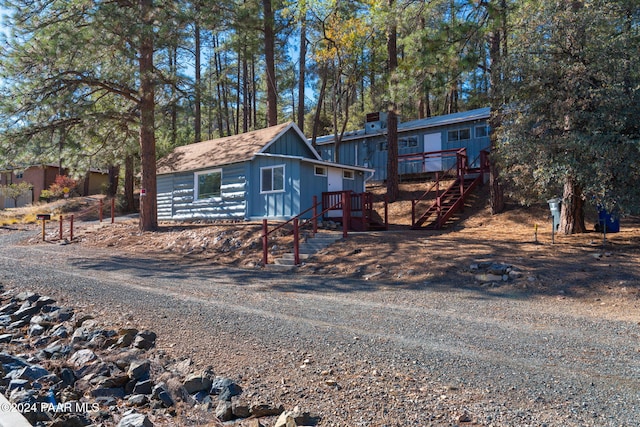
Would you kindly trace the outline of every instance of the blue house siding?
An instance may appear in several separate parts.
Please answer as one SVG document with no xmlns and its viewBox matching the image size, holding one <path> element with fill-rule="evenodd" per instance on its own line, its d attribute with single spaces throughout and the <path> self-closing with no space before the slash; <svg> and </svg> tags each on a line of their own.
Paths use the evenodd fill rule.
<svg viewBox="0 0 640 427">
<path fill-rule="evenodd" d="M 421 153 L 425 151 L 425 135 L 440 134 L 440 146 L 426 151 L 436 151 L 448 149 L 466 148 L 468 157 L 472 167 L 479 166 L 479 155 L 481 150 L 485 149 L 489 146 L 488 123 L 489 108 L 417 120 L 400 124 L 398 131 L 398 150 L 400 155 L 407 154 Z M 386 179 L 387 161 L 388 156 L 386 130 L 376 133 L 366 133 L 362 131 L 358 131 L 346 136 L 338 149 L 340 163 L 371 168 L 375 170 L 373 181 L 380 181 Z M 316 148 L 324 161 L 335 161 L 335 148 L 331 136 L 320 138 L 320 142 Z M 404 161 L 399 163 L 399 175 L 423 172 L 422 161 L 411 162 Z M 457 139 L 449 138 L 449 131 L 462 131 L 464 139 Z M 443 159 L 441 170 L 445 170 L 455 163 L 455 159 Z M 468 139 L 464 133 L 464 129 L 468 129 Z"/>
<path fill-rule="evenodd" d="M 230 219 L 244 219 L 246 204 L 245 200 L 246 176 L 246 163 L 225 166 L 222 168 L 221 197 L 199 200 L 194 200 L 195 171 L 158 176 L 158 220 L 207 220 Z"/>
<path fill-rule="evenodd" d="M 282 135 L 267 148 L 265 152 L 271 154 L 276 154 L 294 156 L 315 159 L 316 157 L 310 149 L 305 140 L 301 139 L 298 133 L 294 129 L 290 129 Z"/>
<path fill-rule="evenodd" d="M 297 159 L 292 159 L 277 157 L 258 157 L 251 163 L 250 170 L 250 175 L 252 179 L 248 186 L 250 190 L 249 195 L 249 205 L 250 209 L 248 217 L 256 219 L 264 217 L 288 219 L 296 215 L 300 212 L 300 191 L 301 187 L 300 176 L 300 161 Z M 265 167 L 280 166 L 284 166 L 284 191 L 280 191 L 271 193 L 261 193 L 261 169 Z"/>
</svg>

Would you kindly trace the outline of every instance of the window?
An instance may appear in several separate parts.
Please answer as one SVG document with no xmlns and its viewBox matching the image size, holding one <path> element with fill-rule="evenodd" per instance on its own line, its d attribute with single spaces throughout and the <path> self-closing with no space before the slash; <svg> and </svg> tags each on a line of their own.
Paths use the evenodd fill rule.
<svg viewBox="0 0 640 427">
<path fill-rule="evenodd" d="M 406 148 L 417 147 L 418 145 L 418 140 L 417 136 L 409 136 L 411 137 L 406 137 L 399 139 L 399 148 Z"/>
<path fill-rule="evenodd" d="M 261 193 L 280 192 L 284 191 L 284 164 L 279 166 L 261 168 Z"/>
<path fill-rule="evenodd" d="M 387 141 L 383 141 L 379 143 L 379 151 L 386 151 L 388 149 L 388 145 Z"/>
<path fill-rule="evenodd" d="M 475 129 L 475 138 L 479 138 L 486 137 L 489 135 L 489 129 L 487 125 L 483 125 L 481 126 L 476 126 Z"/>
<path fill-rule="evenodd" d="M 208 170 L 210 171 L 197 172 L 195 175 L 195 186 L 196 192 L 195 199 L 197 200 L 208 199 L 221 196 L 221 186 L 222 170 Z"/>
<path fill-rule="evenodd" d="M 15 174 L 17 179 L 22 179 L 23 177 L 23 173 L 21 170 L 20 172 L 16 172 Z"/>
<path fill-rule="evenodd" d="M 343 170 L 343 178 L 346 179 L 353 180 L 354 178 L 354 171 L 350 170 Z"/>
<path fill-rule="evenodd" d="M 315 166 L 314 170 L 314 174 L 317 176 L 327 176 L 327 168 L 319 166 Z"/>
<path fill-rule="evenodd" d="M 470 140 L 471 136 L 470 128 L 464 128 L 462 129 L 452 130 L 448 131 L 448 141 L 451 142 L 466 140 Z"/>
</svg>

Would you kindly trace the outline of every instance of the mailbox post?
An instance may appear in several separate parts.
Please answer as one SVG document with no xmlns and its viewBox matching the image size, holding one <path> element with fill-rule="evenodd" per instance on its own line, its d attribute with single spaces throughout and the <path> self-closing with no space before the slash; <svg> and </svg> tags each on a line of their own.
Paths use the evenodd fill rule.
<svg viewBox="0 0 640 427">
<path fill-rule="evenodd" d="M 36 219 L 42 221 L 42 240 L 44 241 L 46 240 L 45 237 L 46 221 L 51 219 L 51 215 L 49 214 L 37 214 Z"/>
</svg>

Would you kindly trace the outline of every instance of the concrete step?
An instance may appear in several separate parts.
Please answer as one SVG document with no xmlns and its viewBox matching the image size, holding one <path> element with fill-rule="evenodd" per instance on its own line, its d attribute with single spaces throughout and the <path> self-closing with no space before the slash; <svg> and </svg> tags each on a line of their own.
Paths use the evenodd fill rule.
<svg viewBox="0 0 640 427">
<path fill-rule="evenodd" d="M 342 238 L 342 233 L 318 233 L 316 236 L 308 238 L 305 242 L 300 243 L 299 252 L 299 257 L 301 261 L 309 258 Z M 294 253 L 286 253 L 282 257 L 274 259 L 274 263 L 269 265 L 277 265 L 283 267 L 295 267 Z"/>
</svg>

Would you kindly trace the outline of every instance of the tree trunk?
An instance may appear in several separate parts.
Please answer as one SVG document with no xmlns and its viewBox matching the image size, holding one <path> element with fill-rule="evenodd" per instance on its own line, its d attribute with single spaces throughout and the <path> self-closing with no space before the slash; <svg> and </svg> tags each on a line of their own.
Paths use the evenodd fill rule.
<svg viewBox="0 0 640 427">
<path fill-rule="evenodd" d="M 305 78 L 306 72 L 306 17 L 304 11 L 301 12 L 300 45 L 299 71 L 298 92 L 297 124 L 302 132 L 304 132 L 305 110 L 305 88 L 306 82 Z"/>
<path fill-rule="evenodd" d="M 268 126 L 274 126 L 278 124 L 277 105 L 277 95 L 275 69 L 275 45 L 274 22 L 274 15 L 271 0 L 263 0 L 264 14 L 264 32 L 266 75 L 267 97 L 267 118 Z"/>
<path fill-rule="evenodd" d="M 388 155 L 387 164 L 387 178 L 386 185 L 388 201 L 395 202 L 399 195 L 398 168 L 398 138 L 397 131 L 398 123 L 396 110 L 398 109 L 394 100 L 389 105 L 387 120 Z M 398 65 L 397 54 L 397 28 L 394 20 L 395 18 L 393 11 L 395 0 L 388 0 L 389 12 L 391 17 L 387 37 L 387 48 L 389 68 L 389 77 L 390 81 L 389 90 L 389 97 L 393 100 L 395 96 L 396 81 L 396 77 L 395 73 Z"/>
<path fill-rule="evenodd" d="M 201 37 L 199 24 L 196 17 L 194 33 L 195 55 L 195 86 L 194 101 L 195 105 L 194 110 L 194 139 L 196 143 L 202 141 L 202 115 L 201 110 L 202 96 L 201 67 Z M 196 2 L 196 12 L 199 13 L 199 2 Z"/>
<path fill-rule="evenodd" d="M 120 166 L 116 165 L 111 165 L 108 169 L 109 183 L 107 193 L 108 197 L 114 197 L 117 195 L 118 187 L 119 180 Z"/>
<path fill-rule="evenodd" d="M 320 66 L 319 78 L 321 79 L 321 85 L 320 90 L 318 95 L 318 99 L 314 116 L 312 136 L 312 146 L 316 147 L 316 140 L 318 135 L 319 129 L 320 116 L 322 112 L 322 108 L 326 90 L 328 78 L 327 73 L 327 68 L 325 64 Z"/>
<path fill-rule="evenodd" d="M 584 233 L 586 230 L 584 219 L 584 200 L 581 188 L 571 176 L 567 176 L 565 179 L 561 211 L 560 226 L 559 232 L 567 235 L 577 233 Z"/>
<path fill-rule="evenodd" d="M 145 231 L 152 231 L 157 229 L 157 211 L 156 154 L 154 126 L 154 108 L 155 104 L 154 95 L 154 76 L 153 55 L 154 45 L 153 18 L 152 14 L 153 6 L 152 0 L 139 0 L 142 25 L 139 53 L 140 89 L 140 131 L 139 136 L 141 163 L 141 188 L 146 191 L 140 198 L 140 230 Z"/>
<path fill-rule="evenodd" d="M 134 195 L 134 155 L 127 155 L 125 159 L 125 177 L 124 184 L 125 206 L 124 208 L 126 212 L 134 212 L 136 211 Z"/>
<path fill-rule="evenodd" d="M 494 9 L 492 19 L 494 27 L 489 39 L 490 44 L 489 49 L 491 63 L 489 96 L 491 115 L 489 121 L 490 127 L 492 131 L 490 135 L 490 148 L 491 154 L 489 158 L 490 204 L 491 215 L 494 215 L 502 212 L 505 206 L 504 201 L 504 189 L 501 181 L 499 168 L 496 162 L 497 139 L 495 130 L 501 125 L 501 120 L 499 110 L 502 101 L 499 94 L 499 87 L 502 83 L 501 74 L 501 62 L 503 49 L 507 49 L 503 44 L 507 42 L 503 38 L 503 31 L 506 31 L 506 18 L 502 10 L 495 11 Z M 505 7 L 504 2 L 500 4 Z M 498 21 L 502 25 L 497 25 Z"/>
</svg>

